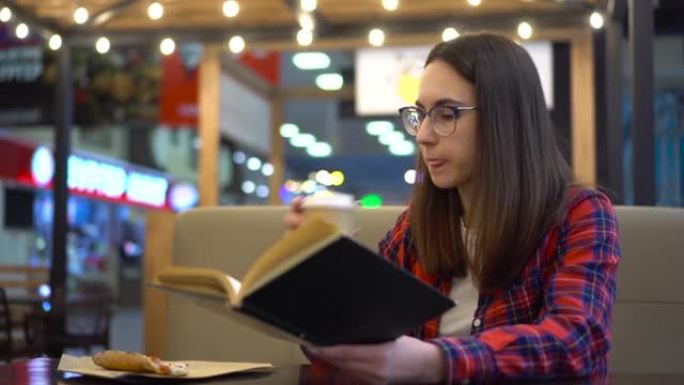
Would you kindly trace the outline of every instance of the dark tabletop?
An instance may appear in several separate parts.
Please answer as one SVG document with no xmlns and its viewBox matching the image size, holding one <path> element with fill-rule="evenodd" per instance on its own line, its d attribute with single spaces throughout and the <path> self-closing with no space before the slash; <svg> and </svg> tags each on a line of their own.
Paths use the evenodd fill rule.
<svg viewBox="0 0 684 385">
<path fill-rule="evenodd" d="M 210 385 L 228 384 L 247 385 L 312 385 L 335 384 L 363 385 L 363 383 L 339 372 L 327 371 L 323 372 L 309 366 L 295 366 L 279 367 L 268 373 L 238 374 L 228 375 L 200 381 L 176 380 L 158 380 L 138 377 L 125 379 L 125 383 L 132 384 L 150 384 L 169 385 L 178 383 L 186 385 L 195 384 Z M 48 358 L 36 358 L 0 365 L 0 385 L 110 385 L 121 383 L 120 381 L 104 380 L 55 371 L 59 360 Z M 684 374 L 677 375 L 612 373 L 608 376 L 598 377 L 587 379 L 548 381 L 537 381 L 517 382 L 530 384 L 579 385 L 684 385 Z"/>
</svg>

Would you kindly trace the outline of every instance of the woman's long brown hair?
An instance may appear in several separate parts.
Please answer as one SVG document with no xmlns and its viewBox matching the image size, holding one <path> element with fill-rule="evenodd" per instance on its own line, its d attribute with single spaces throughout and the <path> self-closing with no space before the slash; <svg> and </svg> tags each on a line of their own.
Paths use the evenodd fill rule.
<svg viewBox="0 0 684 385">
<path fill-rule="evenodd" d="M 474 175 L 475 187 L 467 225 L 476 231 L 471 264 L 468 259 L 461 226 L 464 209 L 457 189 L 440 189 L 433 184 L 420 154 L 417 161 L 417 179 L 414 189 L 411 207 L 411 232 L 422 264 L 427 272 L 446 277 L 452 276 L 465 277 L 470 271 L 480 292 L 492 291 L 510 284 L 533 254 L 546 231 L 562 217 L 565 193 L 572 180 L 571 169 L 559 150 L 552 121 L 546 107 L 539 77 L 534 64 L 526 50 L 505 37 L 491 34 L 474 34 L 436 45 L 427 57 L 426 66 L 435 61 L 444 61 L 475 86 L 480 125 L 476 135 L 477 148 Z"/>
</svg>

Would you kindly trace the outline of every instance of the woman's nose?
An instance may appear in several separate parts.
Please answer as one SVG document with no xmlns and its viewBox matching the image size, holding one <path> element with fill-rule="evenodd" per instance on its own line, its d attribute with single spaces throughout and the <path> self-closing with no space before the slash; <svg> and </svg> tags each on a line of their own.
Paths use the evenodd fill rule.
<svg viewBox="0 0 684 385">
<path fill-rule="evenodd" d="M 431 126 L 431 122 L 427 121 L 430 119 L 427 116 L 421 123 L 418 130 L 416 137 L 417 142 L 422 145 L 428 145 L 436 143 L 438 140 L 438 138 Z"/>
</svg>

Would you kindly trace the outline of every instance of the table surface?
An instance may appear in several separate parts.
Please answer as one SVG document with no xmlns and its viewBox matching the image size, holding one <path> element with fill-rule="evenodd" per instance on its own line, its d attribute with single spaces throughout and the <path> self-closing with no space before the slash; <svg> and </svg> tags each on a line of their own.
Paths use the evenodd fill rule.
<svg viewBox="0 0 684 385">
<path fill-rule="evenodd" d="M 190 384 L 217 385 L 221 384 L 256 385 L 308 385 L 341 384 L 363 385 L 363 383 L 339 372 L 329 372 L 323 373 L 307 365 L 279 367 L 268 373 L 238 374 L 228 375 L 200 381 L 185 381 L 178 382 L 186 385 Z M 63 373 L 55 371 L 59 360 L 51 358 L 36 358 L 0 365 L 0 385 L 109 385 L 119 383 L 111 380 L 105 380 L 80 376 L 69 373 Z M 606 377 L 600 377 L 589 379 L 553 381 L 533 381 L 527 382 L 532 384 L 593 385 L 679 385 L 684 384 L 684 374 L 640 374 L 614 373 Z M 175 380 L 157 380 L 139 377 L 126 379 L 124 383 L 135 384 L 171 384 Z"/>
</svg>

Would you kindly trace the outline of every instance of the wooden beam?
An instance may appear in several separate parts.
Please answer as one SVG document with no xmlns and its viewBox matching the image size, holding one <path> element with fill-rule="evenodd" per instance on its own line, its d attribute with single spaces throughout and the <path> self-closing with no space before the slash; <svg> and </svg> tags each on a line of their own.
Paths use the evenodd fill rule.
<svg viewBox="0 0 684 385">
<path fill-rule="evenodd" d="M 200 143 L 198 168 L 199 166 L 199 177 L 200 206 L 214 206 L 218 204 L 219 195 L 218 176 L 218 162 L 220 131 L 220 95 L 221 57 L 222 49 L 220 45 L 206 44 L 204 50 L 199 71 L 199 131 Z"/>
<path fill-rule="evenodd" d="M 280 135 L 280 127 L 283 121 L 284 100 L 278 96 L 271 97 L 271 149 L 269 162 L 274 166 L 274 171 L 269 180 L 269 188 L 270 192 L 269 199 L 269 204 L 274 205 L 282 204 L 280 197 L 279 190 L 283 183 L 285 168 L 285 146 L 283 138 Z"/>
<path fill-rule="evenodd" d="M 571 44 L 571 79 L 572 161 L 575 179 L 579 182 L 591 186 L 596 186 L 596 136 L 595 119 L 593 51 L 591 32 L 587 30 L 578 30 L 572 35 Z"/>
<path fill-rule="evenodd" d="M 248 47 L 252 50 L 298 51 L 311 50 L 353 50 L 365 47 L 370 47 L 366 36 L 344 36 L 342 37 L 331 37 L 315 39 L 313 43 L 305 48 L 301 47 L 294 40 L 265 40 L 250 42 Z M 390 47 L 397 46 L 410 46 L 433 45 L 441 41 L 441 31 L 436 32 L 388 34 L 384 45 Z M 570 34 L 577 30 L 574 28 L 558 28 L 556 29 L 550 29 L 536 30 L 532 40 L 541 40 L 568 41 Z M 519 37 L 510 29 L 488 29 L 485 31 L 501 34 L 518 41 Z"/>
<path fill-rule="evenodd" d="M 304 86 L 300 86 L 296 87 L 284 87 L 278 89 L 278 95 L 285 101 L 298 99 L 315 100 L 323 100 L 327 99 L 340 100 L 353 100 L 355 97 L 355 90 L 354 86 L 345 86 L 341 89 L 337 91 L 325 91 L 316 87 Z"/>
<path fill-rule="evenodd" d="M 75 45 L 92 45 L 94 34 L 105 33 L 114 45 L 120 41 L 125 42 L 158 40 L 166 36 L 173 36 L 177 42 L 200 41 L 205 43 L 212 42 L 225 45 L 227 35 L 244 35 L 249 50 L 280 50 L 284 51 L 356 49 L 362 47 L 370 47 L 366 35 L 374 23 L 360 22 L 333 27 L 327 34 L 317 30 L 317 36 L 309 47 L 299 47 L 293 36 L 297 25 L 281 25 L 234 27 L 218 25 L 202 26 L 167 26 L 163 29 L 135 27 L 125 29 L 111 28 L 96 28 L 88 30 L 88 34 L 84 36 L 72 36 Z M 569 39 L 568 34 L 578 28 L 586 28 L 586 10 L 574 10 L 572 11 L 534 17 L 528 14 L 512 14 L 476 17 L 455 17 L 450 14 L 437 19 L 387 22 L 382 23 L 387 35 L 385 46 L 433 45 L 441 40 L 442 26 L 455 25 L 465 31 L 486 31 L 503 34 L 515 39 L 516 21 L 525 18 L 533 18 L 535 30 L 533 39 L 564 41 Z"/>
</svg>

